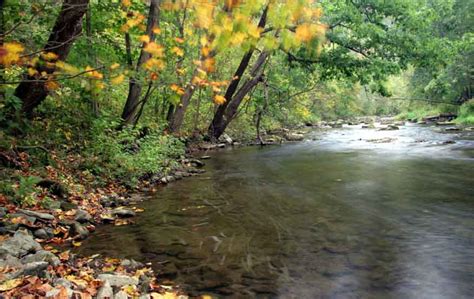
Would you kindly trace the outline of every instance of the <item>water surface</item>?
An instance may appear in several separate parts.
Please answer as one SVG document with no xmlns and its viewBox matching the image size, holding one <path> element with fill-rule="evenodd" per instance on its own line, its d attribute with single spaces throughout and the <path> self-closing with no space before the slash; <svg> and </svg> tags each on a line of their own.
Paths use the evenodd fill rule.
<svg viewBox="0 0 474 299">
<path fill-rule="evenodd" d="M 136 225 L 120 227 L 102 226 L 80 247 L 80 252 L 86 254 L 100 253 L 152 263 L 161 280 L 171 279 L 192 294 L 212 294 L 217 296 L 279 298 L 472 298 L 474 291 L 474 256 L 473 145 L 472 136 L 465 133 L 448 134 L 438 133 L 432 128 L 409 126 L 397 131 L 380 131 L 352 127 L 311 133 L 311 141 L 274 147 L 227 150 L 213 154 L 206 166 L 207 173 L 163 187 L 140 205 L 146 210 L 136 220 Z"/>
</svg>

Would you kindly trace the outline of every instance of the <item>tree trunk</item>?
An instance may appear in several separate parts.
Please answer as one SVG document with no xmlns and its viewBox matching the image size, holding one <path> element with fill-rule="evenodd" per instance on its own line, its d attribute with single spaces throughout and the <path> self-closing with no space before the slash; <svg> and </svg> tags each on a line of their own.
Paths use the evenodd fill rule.
<svg viewBox="0 0 474 299">
<path fill-rule="evenodd" d="M 247 68 L 251 58 L 256 48 L 251 48 L 243 57 L 235 73 L 231 82 L 228 87 L 224 96 L 227 101 L 218 107 L 214 115 L 213 119 L 208 129 L 208 135 L 213 139 L 214 134 L 215 136 L 214 130 L 221 130 L 217 128 L 222 126 L 223 119 L 225 111 L 237 89 L 243 75 Z M 257 26 L 263 29 L 266 23 L 268 8 L 268 6 L 266 6 Z"/>
<path fill-rule="evenodd" d="M 82 19 L 87 10 L 89 0 L 64 0 L 60 13 L 57 19 L 46 44 L 43 49 L 43 52 L 51 52 L 57 55 L 59 60 L 65 60 L 67 57 L 75 39 L 82 33 Z M 25 77 L 30 81 L 25 81 L 19 84 L 15 91 L 15 95 L 22 100 L 22 110 L 29 118 L 33 111 L 48 95 L 48 91 L 45 84 L 46 80 L 36 80 L 32 77 L 26 75 Z M 47 68 L 37 68 L 40 73 L 44 71 L 49 74 L 53 73 L 56 69 L 51 67 Z"/>
<path fill-rule="evenodd" d="M 214 143 L 223 133 L 236 114 L 241 103 L 245 96 L 262 80 L 263 74 L 263 67 L 266 60 L 269 55 L 269 53 L 265 51 L 261 52 L 254 65 L 251 72 L 251 77 L 245 81 L 241 87 L 228 103 L 226 108 L 222 116 L 214 120 L 213 119 L 212 130 L 213 131 L 209 130 L 210 135 L 209 136 Z"/>
<path fill-rule="evenodd" d="M 128 97 L 121 116 L 125 124 L 130 125 L 135 125 L 138 121 L 139 117 L 140 103 L 140 99 L 142 88 L 142 84 L 135 77 L 130 78 Z M 151 42 L 155 40 L 155 34 L 153 31 L 154 28 L 158 26 L 159 20 L 159 8 L 160 0 L 151 0 L 148 17 L 147 24 L 146 33 L 149 37 L 150 41 Z M 136 66 L 136 70 L 139 71 L 141 65 L 151 58 L 151 54 L 142 49 Z"/>
</svg>

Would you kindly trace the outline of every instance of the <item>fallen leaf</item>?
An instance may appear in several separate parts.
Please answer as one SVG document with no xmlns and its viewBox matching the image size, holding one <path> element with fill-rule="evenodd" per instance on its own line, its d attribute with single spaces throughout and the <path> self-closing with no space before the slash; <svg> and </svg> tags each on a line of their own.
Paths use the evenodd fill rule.
<svg viewBox="0 0 474 299">
<path fill-rule="evenodd" d="M 23 283 L 23 280 L 20 278 L 16 279 L 7 280 L 1 284 L 0 285 L 0 291 L 2 291 L 2 292 L 11 290 L 19 286 Z"/>
</svg>

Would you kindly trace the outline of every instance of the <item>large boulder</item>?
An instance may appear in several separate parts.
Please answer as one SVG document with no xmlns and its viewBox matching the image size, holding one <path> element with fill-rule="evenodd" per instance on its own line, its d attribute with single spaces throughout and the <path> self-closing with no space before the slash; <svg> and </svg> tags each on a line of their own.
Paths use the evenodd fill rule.
<svg viewBox="0 0 474 299">
<path fill-rule="evenodd" d="M 9 255 L 16 257 L 22 257 L 30 253 L 34 253 L 42 249 L 41 245 L 33 239 L 32 235 L 29 235 L 27 231 L 20 230 L 16 231 L 13 237 L 4 241 L 4 242 L 0 244 L 0 260 Z"/>
</svg>

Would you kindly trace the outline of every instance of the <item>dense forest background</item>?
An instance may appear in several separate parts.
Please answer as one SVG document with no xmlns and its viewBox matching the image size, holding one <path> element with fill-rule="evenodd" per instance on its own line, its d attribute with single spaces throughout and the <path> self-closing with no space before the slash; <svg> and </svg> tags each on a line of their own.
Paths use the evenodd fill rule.
<svg viewBox="0 0 474 299">
<path fill-rule="evenodd" d="M 467 0 L 394 0 L 278 1 L 256 0 L 247 1 L 137 0 L 109 1 L 93 0 L 35 1 L 1 1 L 0 42 L 1 46 L 0 145 L 4 150 L 27 151 L 33 165 L 48 165 L 53 159 L 74 161 L 74 167 L 88 174 L 135 181 L 146 174 L 169 169 L 191 141 L 207 140 L 216 141 L 225 133 L 242 142 L 253 140 L 263 132 L 283 127 L 292 128 L 321 121 L 367 115 L 390 115 L 405 119 L 417 119 L 430 114 L 449 112 L 458 114 L 458 123 L 472 123 L 474 105 L 472 101 L 474 49 L 474 2 Z"/>
</svg>

